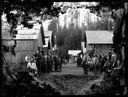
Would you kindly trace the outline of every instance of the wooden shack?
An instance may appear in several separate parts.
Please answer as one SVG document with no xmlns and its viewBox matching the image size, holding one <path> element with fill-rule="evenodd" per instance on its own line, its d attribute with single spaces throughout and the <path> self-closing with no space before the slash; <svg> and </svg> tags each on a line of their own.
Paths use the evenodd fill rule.
<svg viewBox="0 0 128 97">
<path fill-rule="evenodd" d="M 12 51 L 4 52 L 4 56 L 6 60 L 7 63 L 11 65 L 12 64 L 14 68 L 17 67 L 26 67 L 25 64 L 25 56 L 29 53 L 31 53 L 38 50 L 38 47 L 43 47 L 42 37 L 40 31 L 40 29 L 26 29 L 28 28 L 24 29 L 25 28 L 21 29 L 18 29 L 18 33 L 17 33 L 15 38 L 13 39 L 16 40 L 16 44 L 17 43 L 15 48 L 14 50 L 16 55 L 15 56 L 10 52 Z M 7 45 L 9 45 L 11 41 L 11 40 L 8 33 L 7 32 L 5 33 L 6 30 L 3 29 L 2 32 L 3 30 L 2 35 L 2 44 Z"/>
<path fill-rule="evenodd" d="M 92 48 L 90 47 L 95 48 L 96 55 L 97 54 L 101 54 L 102 53 L 106 55 L 107 55 L 111 48 L 112 48 L 113 42 L 112 40 L 113 36 L 113 32 L 111 31 L 86 31 L 87 41 L 87 51 L 90 49 Z"/>
<path fill-rule="evenodd" d="M 68 50 L 69 60 L 70 63 L 75 63 L 77 61 L 78 55 L 81 51 L 82 50 Z"/>
</svg>

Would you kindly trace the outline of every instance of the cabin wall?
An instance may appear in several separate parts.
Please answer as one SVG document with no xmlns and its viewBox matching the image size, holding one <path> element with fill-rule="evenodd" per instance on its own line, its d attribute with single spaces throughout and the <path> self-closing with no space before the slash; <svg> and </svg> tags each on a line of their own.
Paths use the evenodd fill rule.
<svg viewBox="0 0 128 97">
<path fill-rule="evenodd" d="M 11 53 L 13 52 L 8 51 L 10 52 L 4 52 L 4 56 L 6 60 L 6 61 L 10 66 L 11 70 L 15 69 L 13 68 L 18 68 L 25 69 L 26 67 L 25 56 L 29 53 L 31 53 L 38 50 L 38 44 L 37 40 L 17 40 L 17 44 L 14 50 L 16 55 L 15 56 Z M 2 42 L 6 44 L 8 44 L 9 40 L 3 40 Z"/>
<path fill-rule="evenodd" d="M 109 52 L 112 47 L 112 44 L 90 44 L 89 46 L 96 48 L 95 49 L 95 51 L 97 55 L 101 54 L 108 55 Z"/>
<path fill-rule="evenodd" d="M 16 56 L 12 55 L 12 53 L 10 52 L 4 52 L 4 56 L 6 60 L 7 63 L 12 71 L 15 69 L 20 69 L 25 70 L 26 68 L 25 57 L 27 53 L 28 52 L 16 52 Z"/>
<path fill-rule="evenodd" d="M 11 51 L 7 52 L 3 52 L 5 58 L 8 65 L 10 65 L 9 68 L 13 69 L 18 68 L 25 69 L 26 67 L 25 56 L 29 53 L 31 53 L 38 50 L 38 45 L 39 47 L 43 46 L 42 41 L 41 33 L 36 33 L 39 34 L 38 37 L 36 37 L 33 35 L 33 32 L 31 34 L 31 30 L 30 32 L 29 29 L 27 30 L 23 30 L 23 32 L 22 33 L 18 33 L 22 36 L 23 33 L 23 36 L 24 34 L 23 38 L 21 37 L 16 39 L 17 44 L 16 45 L 15 49 L 14 50 L 16 55 L 14 56 Z M 6 45 L 7 46 L 11 45 L 9 44 L 11 40 L 10 41 L 10 37 L 9 30 L 10 32 L 9 26 L 5 25 L 4 27 L 2 23 L 2 44 Z M 32 37 L 25 37 L 24 36 L 28 34 L 27 32 L 28 30 L 30 34 L 31 35 L 32 35 L 34 36 Z M 12 47 L 8 48 L 11 49 L 11 48 Z M 21 30 L 22 32 L 22 29 Z"/>
</svg>

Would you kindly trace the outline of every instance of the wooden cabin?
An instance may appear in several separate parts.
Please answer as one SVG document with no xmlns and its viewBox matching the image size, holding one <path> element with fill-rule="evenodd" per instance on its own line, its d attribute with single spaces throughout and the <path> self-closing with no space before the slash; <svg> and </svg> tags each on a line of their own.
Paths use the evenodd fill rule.
<svg viewBox="0 0 128 97">
<path fill-rule="evenodd" d="M 112 47 L 113 43 L 112 39 L 113 37 L 113 32 L 111 31 L 86 31 L 87 41 L 87 50 L 91 49 L 92 48 L 90 47 L 95 48 L 96 54 L 99 54 L 104 53 L 106 56 Z"/>
<path fill-rule="evenodd" d="M 75 63 L 77 60 L 78 54 L 82 51 L 80 50 L 68 50 L 69 60 L 70 63 Z"/>
<path fill-rule="evenodd" d="M 13 67 L 11 68 L 20 67 L 24 68 L 26 67 L 25 62 L 25 56 L 29 53 L 31 53 L 38 50 L 38 47 L 43 47 L 42 37 L 40 31 L 40 29 L 26 29 L 28 28 L 24 29 L 25 28 L 21 29 L 18 29 L 18 31 L 15 38 L 13 39 L 16 40 L 17 44 L 14 50 L 16 55 L 14 55 L 16 56 L 12 55 L 11 51 L 5 52 L 3 52 L 7 63 L 11 65 L 14 65 L 10 67 Z M 10 40 L 9 33 L 4 29 L 2 29 L 2 44 L 6 45 L 8 46 L 11 42 L 11 38 Z"/>
</svg>

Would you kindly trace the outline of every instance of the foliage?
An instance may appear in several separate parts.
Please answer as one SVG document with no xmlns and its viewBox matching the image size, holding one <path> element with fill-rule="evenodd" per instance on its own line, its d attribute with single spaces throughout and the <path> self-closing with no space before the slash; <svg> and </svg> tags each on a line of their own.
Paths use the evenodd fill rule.
<svg viewBox="0 0 128 97">
<path fill-rule="evenodd" d="M 79 21 L 80 23 L 79 17 L 80 19 L 80 13 L 76 8 L 75 10 L 71 9 L 71 11 L 67 14 L 68 13 L 63 14 L 64 19 L 60 21 L 64 22 L 64 26 L 61 26 L 61 23 L 58 18 L 56 18 L 52 19 L 51 23 L 49 25 L 48 29 L 53 31 L 53 33 L 57 35 L 57 45 L 59 46 L 63 46 L 67 48 L 68 49 L 76 50 L 77 49 L 81 49 L 82 33 L 86 31 L 87 30 L 110 30 L 108 31 L 112 30 L 112 28 L 111 24 L 113 24 L 113 22 L 111 18 L 111 12 L 102 13 L 102 17 L 97 16 L 96 20 L 95 21 L 91 21 L 91 15 L 92 15 L 89 11 L 88 14 L 90 16 L 85 17 L 87 22 L 87 25 L 83 24 L 81 28 Z M 59 24 L 59 25 L 57 29 L 57 24 Z"/>
</svg>

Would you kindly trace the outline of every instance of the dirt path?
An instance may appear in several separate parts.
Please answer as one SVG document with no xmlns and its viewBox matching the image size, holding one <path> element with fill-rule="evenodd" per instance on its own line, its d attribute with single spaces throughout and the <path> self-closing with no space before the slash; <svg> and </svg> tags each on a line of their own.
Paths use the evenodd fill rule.
<svg viewBox="0 0 128 97">
<path fill-rule="evenodd" d="M 90 80 L 85 87 L 84 85 L 80 91 L 78 91 L 77 95 L 85 95 L 85 92 L 89 92 L 92 85 L 96 84 L 96 85 L 100 86 L 100 85 L 103 80 L 103 75 L 100 75 L 99 77 L 94 80 Z"/>
<path fill-rule="evenodd" d="M 95 83 L 97 80 L 98 79 L 100 78 L 91 76 L 78 75 L 44 75 L 46 76 L 42 76 L 41 79 L 42 80 L 43 80 L 50 83 L 54 84 L 57 90 L 63 91 L 64 95 L 75 95 L 83 93 L 84 95 L 84 90 L 87 89 L 89 89 L 93 83 Z"/>
<path fill-rule="evenodd" d="M 62 65 L 62 71 L 60 72 L 54 72 L 54 71 L 49 74 L 52 75 L 68 75 L 66 74 L 75 75 L 83 75 L 84 72 L 82 67 L 77 67 L 77 65 L 76 63 L 74 64 L 67 63 L 69 64 Z M 93 76 L 95 74 L 92 72 L 88 72 L 89 77 L 90 76 Z"/>
<path fill-rule="evenodd" d="M 64 65 L 62 69 L 62 72 L 53 72 L 49 74 L 42 75 L 40 76 L 40 80 L 43 80 L 53 84 L 56 86 L 56 89 L 62 91 L 64 95 L 84 95 L 84 91 L 87 89 L 88 89 L 88 91 L 92 84 L 96 83 L 94 82 L 99 82 L 99 79 L 101 79 L 101 77 L 99 78 L 100 75 L 99 74 L 96 78 L 93 73 L 94 72 L 89 72 L 88 76 L 83 75 L 83 69 L 81 67 L 77 67 L 76 64 L 66 64 L 68 65 Z"/>
</svg>

